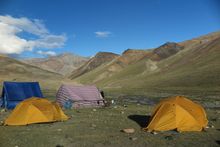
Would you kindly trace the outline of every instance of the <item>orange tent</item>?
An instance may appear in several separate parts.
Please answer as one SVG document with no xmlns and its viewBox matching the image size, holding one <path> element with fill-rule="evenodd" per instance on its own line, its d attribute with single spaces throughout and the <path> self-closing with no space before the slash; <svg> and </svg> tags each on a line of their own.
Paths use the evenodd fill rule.
<svg viewBox="0 0 220 147">
<path fill-rule="evenodd" d="M 36 123 L 50 122 L 67 120 L 68 118 L 64 113 L 60 107 L 60 106 L 45 99 L 32 97 L 19 103 L 9 116 L 5 121 L 5 125 L 25 125 L 29 124 Z"/>
<path fill-rule="evenodd" d="M 205 111 L 202 106 L 201 106 L 182 96 L 175 96 L 177 97 L 173 97 L 162 100 L 155 108 L 151 117 L 151 121 L 145 129 L 146 130 L 151 132 L 152 131 L 164 131 L 176 129 L 180 132 L 185 131 L 200 131 L 205 127 L 207 126 L 208 122 Z"/>
</svg>

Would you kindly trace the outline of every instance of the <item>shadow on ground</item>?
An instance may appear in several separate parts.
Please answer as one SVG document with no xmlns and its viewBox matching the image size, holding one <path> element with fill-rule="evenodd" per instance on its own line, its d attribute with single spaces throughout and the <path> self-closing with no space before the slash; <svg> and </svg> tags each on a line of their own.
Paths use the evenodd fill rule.
<svg viewBox="0 0 220 147">
<path fill-rule="evenodd" d="M 148 115 L 129 115 L 128 118 L 134 121 L 142 128 L 146 127 L 148 124 L 150 120 L 150 116 Z"/>
<path fill-rule="evenodd" d="M 219 146 L 220 144 L 220 140 L 217 140 L 216 142 Z"/>
</svg>

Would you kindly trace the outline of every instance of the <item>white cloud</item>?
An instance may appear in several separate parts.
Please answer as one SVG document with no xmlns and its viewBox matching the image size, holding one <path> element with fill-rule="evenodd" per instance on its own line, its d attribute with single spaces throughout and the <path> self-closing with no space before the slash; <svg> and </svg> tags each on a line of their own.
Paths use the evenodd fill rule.
<svg viewBox="0 0 220 147">
<path fill-rule="evenodd" d="M 31 20 L 27 18 L 23 17 L 19 18 L 15 18 L 9 15 L 3 16 L 0 15 L 0 53 L 7 54 L 19 54 L 25 51 L 31 51 L 36 48 L 42 48 L 51 49 L 61 47 L 63 46 L 66 40 L 66 36 L 64 35 L 54 35 L 50 33 L 41 21 L 37 19 Z M 18 35 L 18 34 L 24 32 L 37 36 L 35 37 L 38 39 L 31 40 L 25 39 L 19 36 Z"/>
<path fill-rule="evenodd" d="M 41 50 L 37 51 L 38 54 L 48 56 L 56 56 L 56 52 L 50 51 L 42 51 Z"/>
<path fill-rule="evenodd" d="M 112 34 L 112 33 L 108 31 L 97 31 L 96 33 L 95 31 L 96 37 L 103 38 L 110 37 L 108 36 Z"/>
</svg>

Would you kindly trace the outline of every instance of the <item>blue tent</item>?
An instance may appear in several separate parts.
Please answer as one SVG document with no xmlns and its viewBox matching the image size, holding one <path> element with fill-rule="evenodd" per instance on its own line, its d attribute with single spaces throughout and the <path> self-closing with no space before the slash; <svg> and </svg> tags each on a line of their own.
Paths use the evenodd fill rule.
<svg viewBox="0 0 220 147">
<path fill-rule="evenodd" d="M 2 95 L 3 101 L 2 106 L 8 109 L 12 109 L 20 102 L 26 99 L 35 96 L 33 97 L 38 97 L 42 98 L 43 96 L 38 82 L 4 82 L 3 85 Z"/>
</svg>

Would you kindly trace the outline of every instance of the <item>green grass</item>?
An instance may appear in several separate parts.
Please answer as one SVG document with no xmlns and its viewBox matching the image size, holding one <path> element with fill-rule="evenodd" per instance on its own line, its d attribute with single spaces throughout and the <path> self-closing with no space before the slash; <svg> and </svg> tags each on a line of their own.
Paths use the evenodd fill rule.
<svg viewBox="0 0 220 147">
<path fill-rule="evenodd" d="M 204 132 L 193 132 L 177 133 L 172 131 L 162 132 L 156 135 L 143 131 L 142 127 L 146 126 L 147 122 L 147 116 L 149 116 L 152 110 L 153 106 L 145 105 L 139 105 L 132 103 L 126 103 L 128 107 L 124 107 L 124 103 L 120 102 L 113 106 L 97 109 L 94 112 L 92 108 L 73 110 L 65 110 L 66 114 L 72 118 L 67 121 L 41 124 L 34 124 L 26 126 L 0 126 L 0 147 L 30 147 L 28 146 L 36 147 L 54 147 L 59 145 L 64 147 L 91 146 L 110 146 L 114 147 L 119 146 L 159 146 L 218 146 L 217 141 L 219 141 L 220 131 L 220 110 L 207 108 L 206 109 L 210 123 L 216 127 L 208 129 Z M 126 134 L 121 132 L 120 130 L 126 128 L 135 128 L 135 134 Z M 8 116 L 10 112 L 2 112 L 0 115 L 0 120 L 4 120 Z M 136 140 L 132 140 L 131 138 L 136 138 Z"/>
</svg>

